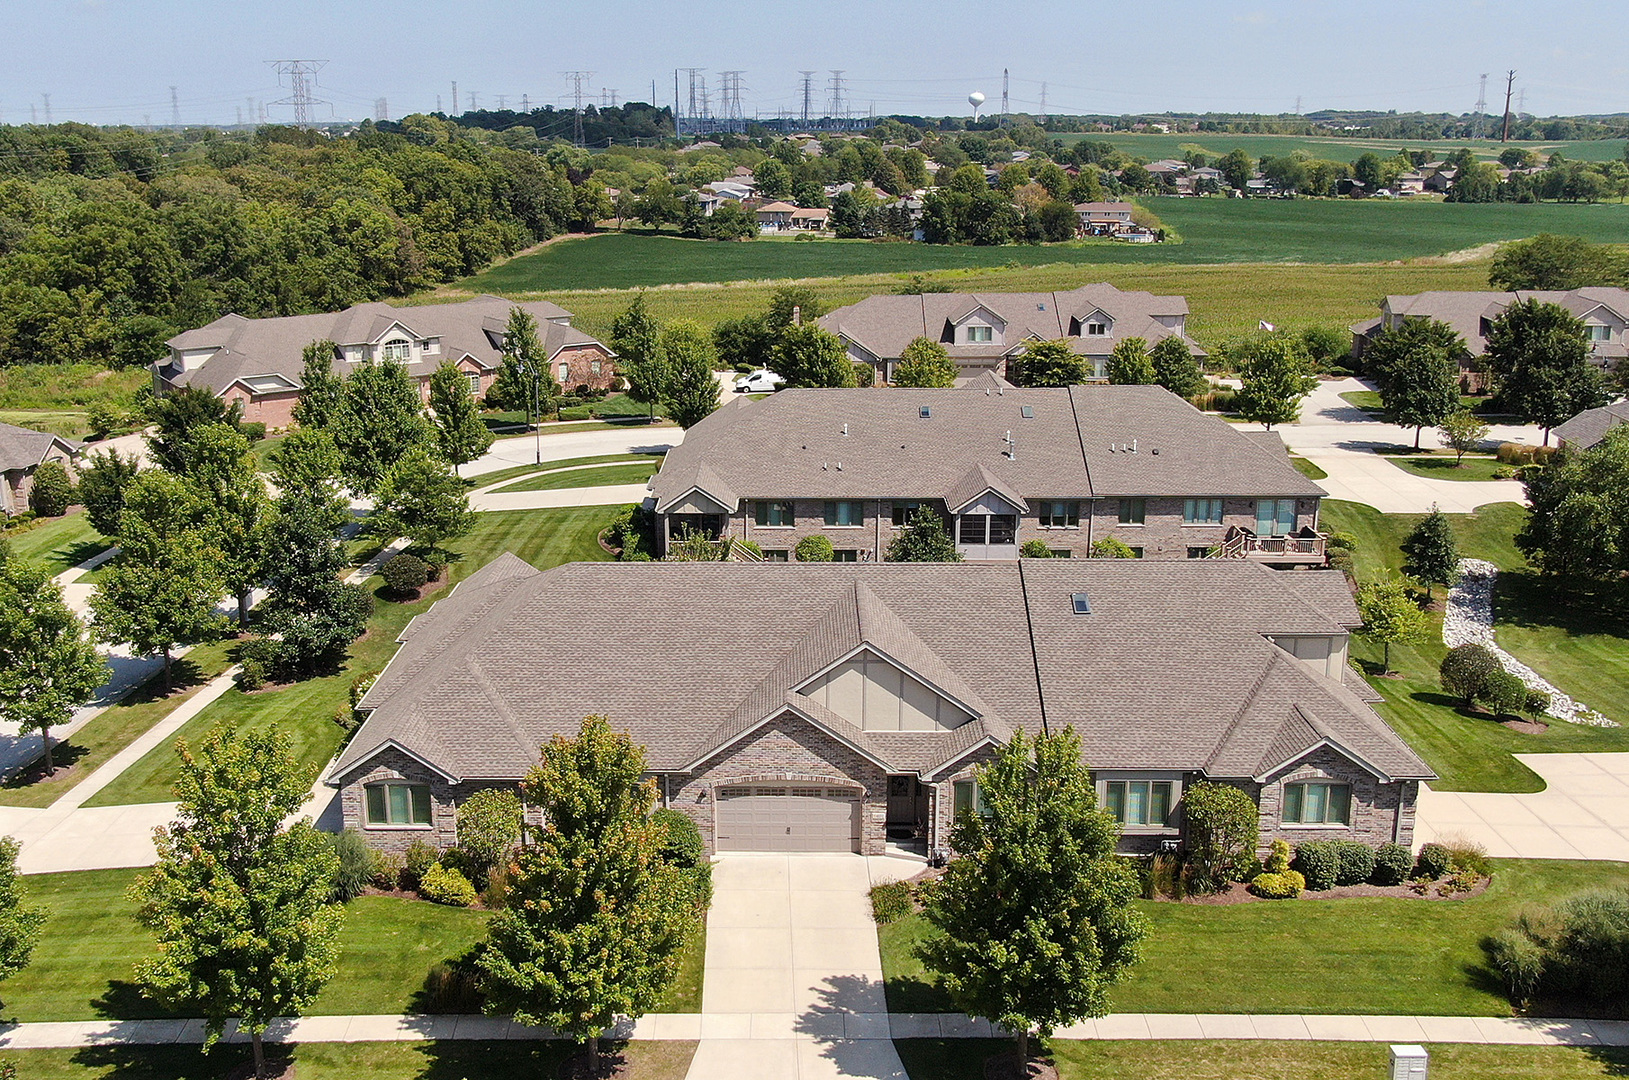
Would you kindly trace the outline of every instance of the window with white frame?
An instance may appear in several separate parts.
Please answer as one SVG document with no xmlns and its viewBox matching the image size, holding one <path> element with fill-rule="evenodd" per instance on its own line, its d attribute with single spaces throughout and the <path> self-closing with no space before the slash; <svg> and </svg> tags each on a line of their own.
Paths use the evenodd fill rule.
<svg viewBox="0 0 1629 1080">
<path fill-rule="evenodd" d="M 429 785 L 401 782 L 388 782 L 366 786 L 366 823 L 371 826 L 429 826 L 431 822 L 431 807 Z"/>
<path fill-rule="evenodd" d="M 1184 501 L 1184 524 L 1221 524 L 1223 520 L 1223 500 L 1219 498 L 1191 498 Z"/>
<path fill-rule="evenodd" d="M 1099 322 L 1091 322 L 1085 325 L 1085 329 L 1087 336 L 1104 336 L 1108 333 L 1108 328 L 1106 324 Z"/>
<path fill-rule="evenodd" d="M 439 338 L 429 338 L 419 342 L 421 352 L 428 355 L 435 355 L 440 353 L 440 343 Z"/>
<path fill-rule="evenodd" d="M 1079 503 L 1075 501 L 1060 501 L 1048 500 L 1040 503 L 1038 516 L 1040 528 L 1079 528 Z"/>
<path fill-rule="evenodd" d="M 570 374 L 570 368 L 569 363 L 562 361 L 558 366 L 558 380 L 563 387 L 567 384 Z"/>
<path fill-rule="evenodd" d="M 411 343 L 404 339 L 392 339 L 381 346 L 381 358 L 385 360 L 406 363 L 411 359 Z"/>
<path fill-rule="evenodd" d="M 477 373 L 468 373 L 467 376 L 469 390 L 472 395 L 478 396 L 481 392 L 480 383 L 480 375 Z"/>
<path fill-rule="evenodd" d="M 590 372 L 594 375 L 600 375 L 602 367 L 601 361 L 597 359 L 590 361 Z"/>
<path fill-rule="evenodd" d="M 1611 336 L 1611 327 L 1603 324 L 1586 324 L 1587 335 L 1589 341 L 1598 343 L 1610 341 Z"/>
<path fill-rule="evenodd" d="M 1171 811 L 1173 788 L 1172 781 L 1146 780 L 1112 780 L 1106 782 L 1104 788 L 1104 805 L 1121 825 L 1128 828 L 1165 828 Z"/>
<path fill-rule="evenodd" d="M 989 326 L 971 325 L 966 328 L 966 340 L 970 343 L 990 343 L 993 339 L 993 328 Z"/>
<path fill-rule="evenodd" d="M 1325 781 L 1306 781 L 1285 784 L 1282 817 L 1284 824 L 1321 825 L 1350 825 L 1351 788 L 1348 784 Z"/>
</svg>

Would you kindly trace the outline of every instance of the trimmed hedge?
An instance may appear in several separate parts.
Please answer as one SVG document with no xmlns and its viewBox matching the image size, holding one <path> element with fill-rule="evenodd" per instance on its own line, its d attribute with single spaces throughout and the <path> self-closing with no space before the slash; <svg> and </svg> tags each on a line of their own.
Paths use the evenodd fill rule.
<svg viewBox="0 0 1629 1080">
<path fill-rule="evenodd" d="M 438 862 L 430 866 L 425 872 L 419 884 L 418 891 L 422 897 L 435 903 L 459 907 L 469 907 L 475 903 L 477 896 L 476 891 L 470 881 L 460 871 L 445 866 Z"/>
<path fill-rule="evenodd" d="M 1432 842 L 1423 845 L 1418 855 L 1415 867 L 1417 876 L 1435 880 L 1441 877 L 1447 872 L 1450 861 L 1450 853 L 1444 845 Z"/>
<path fill-rule="evenodd" d="M 1307 885 L 1303 875 L 1295 871 L 1287 870 L 1281 873 L 1263 872 L 1253 879 L 1248 888 L 1252 894 L 1265 899 L 1295 899 Z"/>
<path fill-rule="evenodd" d="M 1340 858 L 1333 841 L 1306 841 L 1297 846 L 1294 866 L 1304 877 L 1307 889 L 1314 891 L 1323 891 L 1335 887 L 1340 869 Z"/>
<path fill-rule="evenodd" d="M 392 594 L 399 596 L 413 595 L 429 581 L 430 567 L 424 560 L 406 552 L 401 552 L 386 561 L 380 571 L 387 587 Z"/>
<path fill-rule="evenodd" d="M 1407 846 L 1394 843 L 1380 845 L 1376 852 L 1374 869 L 1370 879 L 1373 884 L 1384 886 L 1394 886 L 1402 884 L 1409 876 L 1414 864 L 1413 854 Z"/>
<path fill-rule="evenodd" d="M 1358 841 L 1346 840 L 1332 841 L 1336 846 L 1338 865 L 1336 881 L 1341 886 L 1365 883 L 1370 879 L 1374 872 L 1376 861 L 1376 850 L 1367 844 Z"/>
</svg>

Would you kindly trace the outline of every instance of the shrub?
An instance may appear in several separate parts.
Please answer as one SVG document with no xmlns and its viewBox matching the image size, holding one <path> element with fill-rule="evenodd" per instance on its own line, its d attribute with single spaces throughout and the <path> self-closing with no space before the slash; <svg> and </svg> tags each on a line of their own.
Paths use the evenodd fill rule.
<svg viewBox="0 0 1629 1080">
<path fill-rule="evenodd" d="M 374 852 L 372 880 L 374 887 L 385 890 L 393 890 L 401 887 L 404 864 L 402 856 L 394 853 Z"/>
<path fill-rule="evenodd" d="M 439 852 L 435 846 L 421 839 L 415 839 L 408 845 L 402 856 L 403 866 L 400 878 L 402 888 L 410 890 L 417 890 L 426 872 L 438 862 Z"/>
<path fill-rule="evenodd" d="M 235 679 L 236 684 L 241 691 L 248 692 L 259 690 L 266 684 L 267 678 L 266 667 L 259 659 L 247 658 L 240 662 L 240 670 Z"/>
<path fill-rule="evenodd" d="M 1522 444 L 1506 442 L 1500 444 L 1496 450 L 1495 457 L 1498 462 L 1505 465 L 1522 465 L 1531 463 L 1533 459 L 1533 447 Z"/>
<path fill-rule="evenodd" d="M 1376 861 L 1376 850 L 1363 842 L 1351 840 L 1334 841 L 1338 863 L 1336 878 L 1336 884 L 1341 886 L 1365 883 L 1373 875 Z"/>
<path fill-rule="evenodd" d="M 591 406 L 573 406 L 559 409 L 557 418 L 561 421 L 578 421 L 591 419 Z"/>
<path fill-rule="evenodd" d="M 406 552 L 401 552 L 386 561 L 381 568 L 381 574 L 390 593 L 397 596 L 412 596 L 429 581 L 430 567 L 424 560 Z"/>
<path fill-rule="evenodd" d="M 477 896 L 476 891 L 468 879 L 460 871 L 444 866 L 438 862 L 431 865 L 423 874 L 417 891 L 424 899 L 447 906 L 468 907 L 475 903 Z"/>
<path fill-rule="evenodd" d="M 480 991 L 477 973 L 462 963 L 454 965 L 439 961 L 427 972 L 421 997 L 415 1004 L 418 1010 L 433 1015 L 470 1015 L 482 1013 L 484 994 Z"/>
<path fill-rule="evenodd" d="M 459 805 L 456 815 L 456 825 L 458 846 L 468 865 L 471 877 L 478 880 L 495 865 L 500 863 L 521 838 L 522 824 L 522 805 L 518 796 L 511 790 L 493 788 L 476 792 Z"/>
<path fill-rule="evenodd" d="M 830 540 L 822 535 L 806 536 L 798 542 L 795 548 L 796 559 L 800 562 L 830 562 L 834 560 L 835 550 Z"/>
<path fill-rule="evenodd" d="M 880 925 L 889 923 L 912 913 L 914 909 L 913 890 L 908 882 L 896 881 L 873 886 L 870 890 L 870 896 L 874 921 Z"/>
<path fill-rule="evenodd" d="M 507 899 L 512 883 L 511 866 L 501 865 L 489 869 L 485 887 L 480 894 L 482 905 L 490 910 L 499 910 L 507 906 Z"/>
<path fill-rule="evenodd" d="M 1369 880 L 1374 884 L 1382 886 L 1394 886 L 1402 884 L 1408 877 L 1414 865 L 1414 858 L 1408 847 L 1394 843 L 1387 843 L 1380 846 L 1375 853 L 1375 866 Z"/>
<path fill-rule="evenodd" d="M 873 386 L 875 381 L 875 368 L 868 363 L 854 362 L 853 367 L 855 382 L 855 386 L 859 388 L 869 388 Z"/>
<path fill-rule="evenodd" d="M 1527 687 L 1518 676 L 1508 672 L 1500 671 L 1489 676 L 1475 694 L 1475 700 L 1495 715 L 1517 715 L 1526 704 L 1528 695 Z"/>
<path fill-rule="evenodd" d="M 1448 843 L 1444 845 L 1447 857 L 1447 867 L 1449 871 L 1456 872 L 1467 871 L 1479 877 L 1491 876 L 1492 867 L 1485 850 L 1481 844 L 1470 841 L 1461 840 Z"/>
<path fill-rule="evenodd" d="M 1248 886 L 1249 891 L 1256 896 L 1266 899 L 1292 899 L 1298 897 L 1306 886 L 1305 878 L 1296 871 L 1286 870 L 1281 872 L 1264 872 L 1256 876 Z"/>
<path fill-rule="evenodd" d="M 1166 896 L 1178 900 L 1182 899 L 1184 894 L 1184 883 L 1183 864 L 1176 854 L 1162 852 L 1154 856 L 1150 864 L 1150 873 L 1152 888 L 1155 896 Z"/>
<path fill-rule="evenodd" d="M 250 443 L 264 440 L 267 433 L 267 425 L 260 422 L 240 422 L 238 426 L 239 431 Z"/>
<path fill-rule="evenodd" d="M 662 844 L 658 855 L 666 862 L 688 868 L 703 866 L 707 861 L 705 844 L 697 826 L 691 818 L 676 810 L 663 808 L 655 811 L 652 818 L 662 825 Z"/>
<path fill-rule="evenodd" d="M 1097 558 L 1131 559 L 1136 557 L 1135 551 L 1128 545 L 1114 537 L 1103 537 L 1093 543 L 1089 550 L 1089 557 Z"/>
<path fill-rule="evenodd" d="M 333 888 L 333 899 L 344 904 L 359 895 L 375 876 L 375 853 L 356 830 L 347 829 L 330 837 L 339 861 L 335 873 Z"/>
<path fill-rule="evenodd" d="M 1447 848 L 1439 843 L 1432 842 L 1423 845 L 1418 854 L 1415 865 L 1415 869 L 1418 876 L 1433 880 L 1440 878 L 1447 872 L 1449 864 L 1449 853 Z"/>
<path fill-rule="evenodd" d="M 1463 699 L 1467 705 L 1471 704 L 1491 676 L 1503 671 L 1500 661 L 1490 649 L 1478 644 L 1470 643 L 1450 648 L 1439 666 L 1439 678 L 1445 691 Z"/>
<path fill-rule="evenodd" d="M 1254 867 L 1259 834 L 1258 810 L 1253 800 L 1241 789 L 1226 784 L 1202 781 L 1188 788 L 1182 800 L 1187 823 L 1190 852 L 1188 861 L 1189 880 L 1198 891 L 1213 891 L 1226 882 L 1244 879 Z"/>
<path fill-rule="evenodd" d="M 1281 839 L 1276 839 L 1270 843 L 1269 854 L 1264 863 L 1264 871 L 1270 873 L 1283 873 L 1289 869 L 1291 852 L 1289 843 Z"/>
<path fill-rule="evenodd" d="M 1345 532 L 1336 532 L 1329 534 L 1327 540 L 1327 547 L 1345 551 L 1355 551 L 1358 546 L 1358 540 L 1355 535 Z"/>
<path fill-rule="evenodd" d="M 1019 556 L 1023 558 L 1051 558 L 1051 552 L 1045 541 L 1038 539 L 1031 539 L 1024 542 L 1019 549 Z"/>
<path fill-rule="evenodd" d="M 1306 841 L 1297 846 L 1296 852 L 1295 867 L 1304 877 L 1307 889 L 1314 891 L 1323 891 L 1336 887 L 1340 869 L 1340 857 L 1334 841 Z"/>
<path fill-rule="evenodd" d="M 1551 991 L 1559 995 L 1581 997 L 1595 1003 L 1622 1003 L 1629 994 L 1629 889 L 1594 890 L 1563 900 L 1554 908 L 1553 929 L 1540 942 L 1547 952 L 1545 967 Z"/>
<path fill-rule="evenodd" d="M 380 672 L 364 672 L 358 674 L 352 679 L 349 689 L 349 702 L 352 710 L 357 710 L 362 699 L 377 679 Z"/>
<path fill-rule="evenodd" d="M 1535 718 L 1544 715 L 1550 708 L 1551 700 L 1549 695 L 1541 691 L 1529 689 L 1526 696 L 1522 711 Z"/>
<path fill-rule="evenodd" d="M 90 429 L 89 434 L 92 441 L 104 439 L 120 426 L 123 418 L 119 410 L 110 404 L 103 402 L 93 402 L 87 409 L 87 422 Z"/>
<path fill-rule="evenodd" d="M 1545 950 L 1537 941 L 1519 929 L 1502 930 L 1488 944 L 1489 959 L 1504 981 L 1512 1002 L 1518 1005 L 1525 1005 L 1538 990 L 1544 974 Z"/>
<path fill-rule="evenodd" d="M 30 508 L 38 515 L 44 517 L 55 517 L 63 515 L 72 503 L 74 495 L 74 488 L 65 467 L 57 461 L 46 461 L 36 468 L 29 497 Z"/>
<path fill-rule="evenodd" d="M 1559 446 L 1549 445 L 1542 445 L 1536 447 L 1532 447 L 1530 452 L 1531 464 L 1540 467 L 1548 465 L 1560 450 Z"/>
</svg>

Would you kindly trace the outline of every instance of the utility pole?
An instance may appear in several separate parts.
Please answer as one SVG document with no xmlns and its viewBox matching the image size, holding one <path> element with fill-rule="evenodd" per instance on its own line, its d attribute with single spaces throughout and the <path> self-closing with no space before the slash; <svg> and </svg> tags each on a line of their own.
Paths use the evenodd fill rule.
<svg viewBox="0 0 1629 1080">
<path fill-rule="evenodd" d="M 806 127 L 810 120 L 813 88 L 812 80 L 816 72 L 810 69 L 809 71 L 799 71 L 802 78 L 802 123 Z"/>
<path fill-rule="evenodd" d="M 563 73 L 566 78 L 572 81 L 573 87 L 574 109 L 573 142 L 576 146 L 583 147 L 584 141 L 582 115 L 585 87 L 594 74 L 590 71 L 572 71 Z"/>
<path fill-rule="evenodd" d="M 443 113 L 443 101 L 442 96 L 438 93 L 436 96 L 436 106 L 435 111 L 438 113 Z"/>
<path fill-rule="evenodd" d="M 169 87 L 170 92 L 172 112 L 171 125 L 173 129 L 179 130 L 181 126 L 181 122 L 178 101 L 178 91 L 176 86 L 173 85 Z M 46 122 L 49 123 L 49 117 Z"/>
<path fill-rule="evenodd" d="M 1516 115 L 1518 118 L 1526 114 L 1525 101 L 1526 90 L 1524 89 L 1518 92 L 1517 99 Z"/>
<path fill-rule="evenodd" d="M 314 106 L 332 104 L 314 96 L 316 74 L 328 61 L 288 60 L 267 61 L 278 74 L 279 85 L 283 85 L 283 77 L 288 77 L 291 92 L 289 96 L 271 104 L 278 105 L 289 105 L 293 108 L 295 127 L 309 128 L 314 121 Z M 175 91 L 172 87 L 172 100 Z"/>
<path fill-rule="evenodd" d="M 1040 114 L 1043 128 L 1047 115 L 1047 84 L 1044 80 L 1041 86 L 1040 105 Z"/>
<path fill-rule="evenodd" d="M 1302 96 L 1298 94 L 1295 104 L 1295 114 L 1300 117 L 1302 110 Z"/>
<path fill-rule="evenodd" d="M 1511 116 L 1510 105 L 1512 94 L 1514 78 L 1516 73 L 1515 69 L 1510 69 L 1507 74 L 1507 84 L 1504 114 L 1501 136 L 1501 143 L 1508 142 L 1509 136 Z"/>
<path fill-rule="evenodd" d="M 1482 73 L 1480 77 L 1479 92 L 1474 111 L 1472 137 L 1479 140 L 1483 133 L 1483 125 L 1487 106 L 1485 91 L 1488 77 L 1488 73 Z"/>
</svg>

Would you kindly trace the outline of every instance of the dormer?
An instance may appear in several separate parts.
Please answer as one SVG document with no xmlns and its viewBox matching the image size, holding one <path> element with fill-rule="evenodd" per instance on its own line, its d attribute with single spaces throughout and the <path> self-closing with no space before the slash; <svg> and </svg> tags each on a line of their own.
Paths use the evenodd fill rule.
<svg viewBox="0 0 1629 1080">
<path fill-rule="evenodd" d="M 1268 634 L 1267 639 L 1293 657 L 1313 672 L 1337 682 L 1343 682 L 1347 664 L 1349 634 Z"/>
<path fill-rule="evenodd" d="M 1112 335 L 1114 319 L 1099 307 L 1084 316 L 1072 317 L 1070 321 L 1070 337 L 1104 337 Z"/>
<path fill-rule="evenodd" d="M 797 692 L 865 731 L 944 731 L 958 728 L 975 718 L 967 708 L 870 647 L 863 647 L 815 676 L 797 688 Z"/>
<path fill-rule="evenodd" d="M 956 345 L 982 345 L 1005 346 L 1006 321 L 983 304 L 977 304 L 961 316 L 951 320 L 947 328 L 951 335 L 948 343 Z"/>
<path fill-rule="evenodd" d="M 1591 346 L 1594 347 L 1622 340 L 1625 319 L 1604 304 L 1596 306 L 1579 317 L 1584 324 L 1586 337 Z"/>
</svg>

